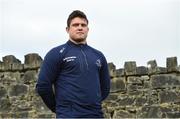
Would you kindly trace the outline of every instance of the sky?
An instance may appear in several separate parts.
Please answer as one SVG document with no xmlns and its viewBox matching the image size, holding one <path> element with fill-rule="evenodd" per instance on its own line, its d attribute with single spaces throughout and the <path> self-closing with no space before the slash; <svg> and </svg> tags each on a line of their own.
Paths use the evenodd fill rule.
<svg viewBox="0 0 180 119">
<path fill-rule="evenodd" d="M 65 30 L 66 26 L 66 21 L 70 13 L 74 10 L 81 10 L 86 14 L 89 20 L 89 32 L 87 40 L 89 45 L 103 52 L 108 62 L 113 62 L 117 68 L 123 68 L 126 61 L 136 61 L 137 66 L 147 66 L 147 62 L 151 60 L 156 60 L 158 65 L 159 66 L 166 67 L 166 58 L 176 56 L 178 59 L 178 64 L 180 64 L 180 0 L 0 0 L 0 59 L 2 62 L 2 57 L 9 55 L 13 55 L 23 63 L 24 63 L 24 55 L 31 53 L 38 53 L 43 58 L 50 49 L 54 47 L 65 43 L 69 37 Z"/>
</svg>

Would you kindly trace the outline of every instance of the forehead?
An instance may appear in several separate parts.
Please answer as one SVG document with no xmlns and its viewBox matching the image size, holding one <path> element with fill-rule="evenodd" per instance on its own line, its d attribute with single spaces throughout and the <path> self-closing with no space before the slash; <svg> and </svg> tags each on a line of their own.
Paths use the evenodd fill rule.
<svg viewBox="0 0 180 119">
<path fill-rule="evenodd" d="M 80 23 L 87 24 L 87 23 L 86 19 L 78 17 L 76 17 L 73 19 L 72 20 L 70 24 Z"/>
</svg>

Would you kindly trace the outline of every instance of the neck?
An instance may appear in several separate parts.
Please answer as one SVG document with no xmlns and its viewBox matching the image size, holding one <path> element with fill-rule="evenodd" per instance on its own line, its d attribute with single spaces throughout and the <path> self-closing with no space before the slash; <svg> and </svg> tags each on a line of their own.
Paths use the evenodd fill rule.
<svg viewBox="0 0 180 119">
<path fill-rule="evenodd" d="M 69 39 L 70 41 L 76 44 L 86 44 L 87 43 L 86 40 L 79 42 L 77 42 L 71 39 Z"/>
</svg>

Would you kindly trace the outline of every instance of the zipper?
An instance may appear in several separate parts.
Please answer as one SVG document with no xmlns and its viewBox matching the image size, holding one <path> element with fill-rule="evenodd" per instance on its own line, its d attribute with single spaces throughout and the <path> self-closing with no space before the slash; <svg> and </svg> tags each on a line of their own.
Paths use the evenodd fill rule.
<svg viewBox="0 0 180 119">
<path fill-rule="evenodd" d="M 81 49 L 81 51 L 85 59 L 85 61 L 87 69 L 88 71 L 89 68 L 87 60 L 87 57 L 84 51 Z"/>
</svg>

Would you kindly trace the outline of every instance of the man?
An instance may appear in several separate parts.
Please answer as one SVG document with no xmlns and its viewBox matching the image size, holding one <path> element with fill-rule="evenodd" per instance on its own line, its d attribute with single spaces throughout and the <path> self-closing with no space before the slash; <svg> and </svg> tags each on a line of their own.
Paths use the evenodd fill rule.
<svg viewBox="0 0 180 119">
<path fill-rule="evenodd" d="M 36 87 L 37 91 L 49 109 L 56 113 L 56 118 L 81 118 L 79 117 L 88 118 L 102 118 L 103 114 L 101 108 L 101 102 L 108 96 L 110 88 L 110 79 L 108 69 L 107 62 L 104 56 L 100 51 L 96 50 L 88 45 L 87 46 L 86 38 L 89 30 L 88 25 L 88 20 L 86 16 L 82 11 L 76 10 L 71 13 L 68 18 L 66 30 L 69 35 L 69 40 L 64 44 L 54 48 L 49 51 L 45 57 L 43 63 L 41 67 L 39 76 L 38 81 Z M 55 90 L 53 92 L 53 85 Z"/>
</svg>

